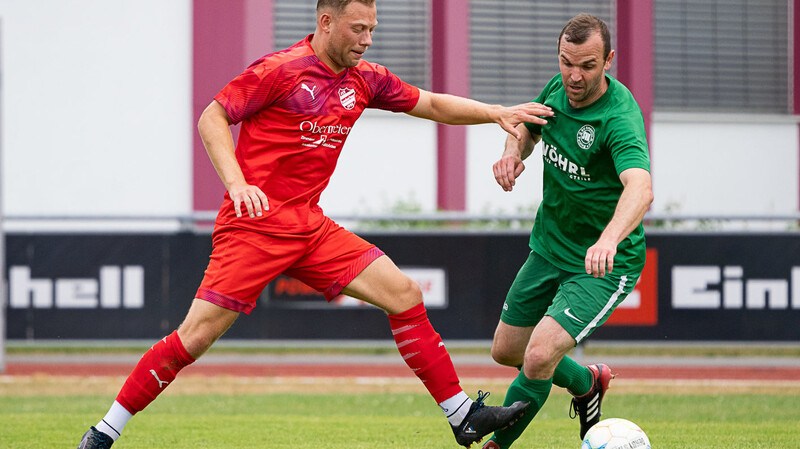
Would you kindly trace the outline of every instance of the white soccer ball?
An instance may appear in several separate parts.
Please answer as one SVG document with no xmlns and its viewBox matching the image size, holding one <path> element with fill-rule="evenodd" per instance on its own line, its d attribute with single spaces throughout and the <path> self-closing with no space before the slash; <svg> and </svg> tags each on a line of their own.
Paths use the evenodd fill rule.
<svg viewBox="0 0 800 449">
<path fill-rule="evenodd" d="M 588 430 L 582 443 L 581 449 L 650 449 L 651 445 L 647 435 L 643 432 L 641 428 L 632 422 L 621 418 L 611 418 L 600 421 Z"/>
</svg>

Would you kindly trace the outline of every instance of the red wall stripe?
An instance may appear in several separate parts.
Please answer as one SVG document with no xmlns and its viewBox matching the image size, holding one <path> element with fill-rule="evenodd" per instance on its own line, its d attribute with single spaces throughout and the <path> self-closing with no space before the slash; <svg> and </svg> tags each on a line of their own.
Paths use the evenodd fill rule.
<svg viewBox="0 0 800 449">
<path fill-rule="evenodd" d="M 793 113 L 800 116 L 800 0 L 794 0 L 792 5 L 793 13 L 793 20 L 792 24 L 793 28 L 793 102 Z M 798 125 L 798 148 L 800 148 L 800 125 Z M 800 197 L 797 204 L 800 210 Z M 798 166 L 798 173 L 800 173 L 800 163 Z M 800 192 L 800 182 L 798 185 L 798 192 Z"/>
<path fill-rule="evenodd" d="M 196 124 L 202 112 L 212 100 L 215 94 L 248 65 L 259 57 L 272 51 L 273 37 L 272 0 L 230 0 L 223 2 L 216 0 L 193 0 L 193 106 L 193 123 Z M 193 211 L 218 210 L 225 190 L 208 157 L 197 131 L 193 127 Z M 238 127 L 233 130 L 235 139 L 238 135 Z"/>
<path fill-rule="evenodd" d="M 617 78 L 630 89 L 641 109 L 644 116 L 645 127 L 649 137 L 651 117 L 654 101 L 654 36 L 653 19 L 654 13 L 653 0 L 617 0 L 617 40 L 615 62 L 617 69 Z"/>
<path fill-rule="evenodd" d="M 432 2 L 432 91 L 440 93 L 446 93 L 468 97 L 470 93 L 470 50 L 469 3 L 459 0 L 440 0 Z M 443 210 L 466 210 L 467 129 L 463 126 L 451 126 L 439 124 L 437 128 L 437 207 Z"/>
</svg>

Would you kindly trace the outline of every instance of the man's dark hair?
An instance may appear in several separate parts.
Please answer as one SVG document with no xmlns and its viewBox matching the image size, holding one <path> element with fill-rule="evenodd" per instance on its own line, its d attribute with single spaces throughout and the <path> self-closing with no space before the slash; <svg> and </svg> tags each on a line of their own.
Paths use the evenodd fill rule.
<svg viewBox="0 0 800 449">
<path fill-rule="evenodd" d="M 345 10 L 348 5 L 354 1 L 370 6 L 375 5 L 375 0 L 318 0 L 317 3 L 316 10 L 319 11 L 325 8 L 329 8 L 333 10 L 335 14 L 341 13 Z"/>
<path fill-rule="evenodd" d="M 607 58 L 611 50 L 610 33 L 605 22 L 595 16 L 588 14 L 579 14 L 568 21 L 562 30 L 558 40 L 558 49 L 560 53 L 561 38 L 565 36 L 566 41 L 575 44 L 583 44 L 592 35 L 596 32 L 600 33 L 603 43 L 603 59 Z"/>
</svg>

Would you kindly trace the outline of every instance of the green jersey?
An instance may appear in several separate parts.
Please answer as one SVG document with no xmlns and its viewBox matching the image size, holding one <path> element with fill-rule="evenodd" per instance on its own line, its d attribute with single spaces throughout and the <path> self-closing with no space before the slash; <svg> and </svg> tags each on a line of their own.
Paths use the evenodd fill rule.
<svg viewBox="0 0 800 449">
<path fill-rule="evenodd" d="M 613 215 L 623 188 L 618 174 L 629 168 L 641 168 L 650 171 L 649 157 L 642 112 L 628 89 L 616 79 L 606 75 L 609 86 L 603 96 L 589 106 L 578 108 L 570 106 L 560 74 L 550 80 L 542 92 L 534 101 L 551 107 L 556 116 L 547 118 L 548 125 L 525 124 L 532 134 L 542 136 L 543 148 L 543 198 L 536 216 L 530 240 L 530 247 L 557 267 L 570 272 L 585 272 L 585 257 L 587 249 L 595 243 Z M 645 258 L 644 226 L 640 223 L 618 246 L 614 262 L 614 273 L 639 272 L 643 269 Z"/>
</svg>

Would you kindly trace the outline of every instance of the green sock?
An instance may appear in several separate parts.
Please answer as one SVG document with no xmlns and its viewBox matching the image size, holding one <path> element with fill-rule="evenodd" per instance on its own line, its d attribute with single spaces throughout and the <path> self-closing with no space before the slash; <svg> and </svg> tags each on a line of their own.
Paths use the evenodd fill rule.
<svg viewBox="0 0 800 449">
<path fill-rule="evenodd" d="M 523 417 L 518 420 L 515 424 L 504 429 L 497 430 L 491 438 L 499 445 L 501 449 L 507 449 L 522 433 L 544 404 L 548 397 L 552 386 L 552 379 L 542 380 L 528 379 L 521 371 L 516 379 L 512 382 L 507 391 L 504 403 L 504 406 L 508 406 L 517 401 L 526 401 L 530 403 Z"/>
<path fill-rule="evenodd" d="M 568 356 L 564 356 L 554 371 L 553 382 L 556 386 L 568 389 L 573 394 L 579 396 L 589 392 L 592 387 L 592 383 L 593 379 L 590 371 L 587 367 L 583 366 L 576 362 Z"/>
</svg>

